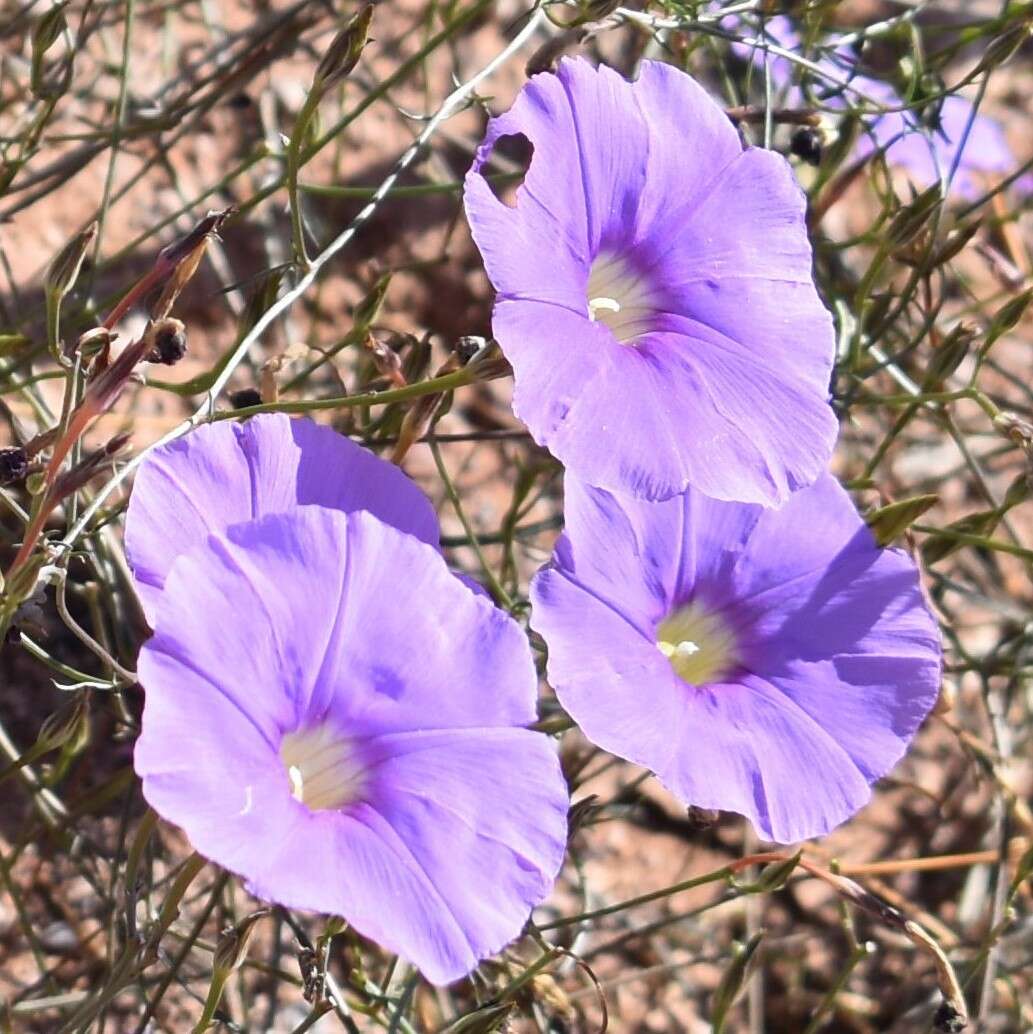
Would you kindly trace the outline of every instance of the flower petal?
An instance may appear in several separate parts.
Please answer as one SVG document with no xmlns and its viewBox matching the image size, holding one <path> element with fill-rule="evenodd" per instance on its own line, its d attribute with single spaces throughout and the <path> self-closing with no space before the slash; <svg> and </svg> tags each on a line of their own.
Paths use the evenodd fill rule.
<svg viewBox="0 0 1033 1034">
<path fill-rule="evenodd" d="M 725 113 L 691 77 L 670 65 L 654 61 L 643 61 L 638 77 L 631 85 L 634 102 L 644 117 L 648 130 L 648 161 L 645 181 L 638 203 L 636 241 L 658 235 L 679 239 L 687 221 L 703 199 L 721 182 L 729 165 L 744 153 L 740 137 Z"/>
<path fill-rule="evenodd" d="M 547 568 L 536 575 L 531 583 L 532 626 L 549 644 L 548 679 L 561 703 L 592 742 L 620 756 L 655 770 L 667 764 L 685 716 L 685 688 L 652 638 L 623 615 L 559 571 Z"/>
<path fill-rule="evenodd" d="M 175 557 L 236 523 L 303 504 L 323 505 L 345 511 L 365 509 L 400 529 L 436 546 L 439 538 L 438 520 L 428 499 L 402 472 L 338 433 L 305 419 L 292 420 L 283 414 L 260 414 L 242 423 L 222 422 L 205 425 L 155 450 L 138 471 L 126 519 L 126 549 L 147 618 L 153 623 L 157 600 Z"/>
<path fill-rule="evenodd" d="M 193 668 L 190 657 L 168 653 L 158 644 L 147 644 L 141 652 L 138 667 L 141 683 L 147 687 L 141 734 L 135 745 L 134 766 L 142 780 L 145 799 L 162 817 L 186 830 L 196 850 L 232 870 L 246 873 L 260 864 L 268 849 L 279 837 L 291 803 L 290 784 L 277 756 L 279 709 L 260 693 L 242 702 L 217 688 L 206 674 Z"/>
<path fill-rule="evenodd" d="M 870 786 L 835 739 L 764 678 L 750 675 L 734 683 L 695 687 L 688 693 L 685 712 L 668 766 L 657 768 L 658 779 L 679 798 L 701 807 L 734 811 L 747 817 L 764 838 L 785 844 L 825 834 L 856 812 L 870 798 Z"/>
<path fill-rule="evenodd" d="M 751 147 L 726 167 L 717 186 L 670 232 L 670 224 L 658 223 L 653 236 L 638 248 L 643 268 L 650 269 L 663 298 L 663 311 L 702 325 L 737 343 L 743 356 L 780 376 L 793 376 L 799 385 L 813 387 L 815 405 L 827 400 L 834 355 L 832 317 L 821 302 L 813 283 L 811 246 L 803 229 L 806 200 L 788 164 L 779 155 Z"/>
</svg>

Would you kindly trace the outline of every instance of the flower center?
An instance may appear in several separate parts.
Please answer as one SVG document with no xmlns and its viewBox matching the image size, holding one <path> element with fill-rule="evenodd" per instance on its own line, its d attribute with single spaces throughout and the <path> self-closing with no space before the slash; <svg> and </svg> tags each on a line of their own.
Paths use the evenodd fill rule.
<svg viewBox="0 0 1033 1034">
<path fill-rule="evenodd" d="M 667 657 L 675 671 L 685 681 L 694 685 L 702 685 L 720 680 L 730 674 L 739 662 L 738 643 L 734 634 L 719 614 L 710 612 L 696 601 L 673 611 L 657 628 L 657 647 Z"/>
<path fill-rule="evenodd" d="M 280 757 L 291 784 L 292 796 L 311 810 L 337 809 L 359 800 L 367 783 L 367 770 L 358 755 L 352 742 L 329 723 L 325 722 L 318 725 L 285 734 L 280 745 Z"/>
<path fill-rule="evenodd" d="M 634 344 L 636 338 L 650 330 L 652 319 L 657 310 L 658 295 L 649 281 L 634 269 L 628 261 L 616 254 L 602 253 L 595 259 L 590 270 L 586 290 L 588 314 L 591 321 L 602 323 L 610 329 L 617 341 L 623 344 Z"/>
</svg>

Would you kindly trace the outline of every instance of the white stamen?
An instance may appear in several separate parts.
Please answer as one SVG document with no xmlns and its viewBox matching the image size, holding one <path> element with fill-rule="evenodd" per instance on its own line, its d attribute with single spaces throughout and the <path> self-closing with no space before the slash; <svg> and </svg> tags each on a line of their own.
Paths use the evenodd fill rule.
<svg viewBox="0 0 1033 1034">
<path fill-rule="evenodd" d="M 281 740 L 280 756 L 290 783 L 292 796 L 311 810 L 333 809 L 340 808 L 359 799 L 364 791 L 368 773 L 352 741 L 328 721 L 313 727 L 288 733 Z"/>
<path fill-rule="evenodd" d="M 736 636 L 722 615 L 707 608 L 698 602 L 692 602 L 672 612 L 658 627 L 656 632 L 658 649 L 667 657 L 678 676 L 688 683 L 698 685 L 719 681 L 736 668 L 739 663 L 739 644 Z"/>
<path fill-rule="evenodd" d="M 605 297 L 599 297 L 588 300 L 588 304 L 589 314 L 592 321 L 599 319 L 599 311 L 609 311 L 615 313 L 619 313 L 621 309 L 620 303 L 613 298 Z"/>
<path fill-rule="evenodd" d="M 610 253 L 602 253 L 593 261 L 586 286 L 586 300 L 588 315 L 592 321 L 606 326 L 619 343 L 635 345 L 639 337 L 652 329 L 654 317 L 659 307 L 659 294 L 650 279 L 642 274 L 635 266 L 622 256 Z"/>
</svg>

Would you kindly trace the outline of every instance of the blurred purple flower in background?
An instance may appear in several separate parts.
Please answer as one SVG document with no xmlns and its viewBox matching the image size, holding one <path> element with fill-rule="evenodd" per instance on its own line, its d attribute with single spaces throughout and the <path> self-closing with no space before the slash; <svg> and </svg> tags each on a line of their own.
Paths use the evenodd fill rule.
<svg viewBox="0 0 1033 1034">
<path fill-rule="evenodd" d="M 587 482 L 649 498 L 666 498 L 690 485 L 713 497 L 776 505 L 824 471 L 834 444 L 837 423 L 827 401 L 834 348 L 832 323 L 812 282 L 812 257 L 804 223 L 804 198 L 786 162 L 776 153 L 744 147 L 726 115 L 689 76 L 666 64 L 644 61 L 636 83 L 581 60 L 563 59 L 556 74 L 534 75 L 508 112 L 492 120 L 466 180 L 466 213 L 497 296 L 492 329 L 515 371 L 514 409 L 538 441 Z M 495 197 L 481 171 L 499 140 L 514 135 L 528 139 L 535 151 L 513 206 Z"/>
<path fill-rule="evenodd" d="M 984 194 L 995 182 L 1013 173 L 1019 165 L 1007 142 L 1002 126 L 991 117 L 974 112 L 973 104 L 962 95 L 951 95 L 930 104 L 937 125 L 924 129 L 917 127 L 915 113 L 890 112 L 873 120 L 856 145 L 855 154 L 857 158 L 884 148 L 886 161 L 905 170 L 918 187 L 923 189 L 936 183 L 957 164 L 950 186 L 952 192 L 967 200 L 973 200 Z M 877 96 L 876 87 L 888 89 L 884 83 L 855 76 L 852 82 L 871 96 Z M 1033 176 L 1025 175 L 1016 180 L 1016 189 L 1027 192 L 1033 185 Z M 894 94 L 883 101 L 888 105 L 904 103 Z"/>
<path fill-rule="evenodd" d="M 532 582 L 533 626 L 548 642 L 548 677 L 563 705 L 593 743 L 650 769 L 684 803 L 739 812 L 749 818 L 765 838 L 787 843 L 826 833 L 869 800 L 871 783 L 892 769 L 938 696 L 941 651 L 937 625 L 924 602 L 915 565 L 902 551 L 879 548 L 846 493 L 830 474 L 795 495 L 779 510 L 714 501 L 695 491 L 658 503 L 619 498 L 566 477 L 566 528 L 551 564 Z"/>
<path fill-rule="evenodd" d="M 1014 173 L 1020 164 L 1007 141 L 1002 125 L 995 119 L 975 110 L 971 101 L 962 94 L 952 94 L 928 104 L 932 125 L 924 126 L 915 110 L 890 111 L 865 117 L 865 129 L 855 145 L 853 156 L 857 160 L 881 150 L 888 164 L 902 168 L 920 189 L 934 185 L 958 163 L 950 184 L 951 191 L 969 201 L 981 196 L 993 183 Z M 900 108 L 905 102 L 896 89 L 885 81 L 858 72 L 858 55 L 845 45 L 812 57 L 790 18 L 781 15 L 765 20 L 762 37 L 783 49 L 808 57 L 828 79 L 773 53 L 767 63 L 773 84 L 780 89 L 790 89 L 802 78 L 809 78 L 817 96 L 833 91 L 825 102 L 834 110 L 845 109 L 848 104 L 866 106 L 872 102 L 886 108 Z M 760 68 L 763 61 L 762 51 L 742 43 L 733 43 L 732 50 L 745 60 L 751 60 Z M 1025 192 L 1033 191 L 1033 173 L 1016 179 L 1015 189 Z M 801 104 L 803 99 L 798 90 L 789 101 Z M 843 94 L 842 82 L 852 86 L 848 99 Z"/>
<path fill-rule="evenodd" d="M 291 419 L 283 414 L 260 414 L 242 423 L 223 422 L 206 425 L 153 451 L 138 471 L 126 518 L 126 551 L 146 616 L 152 622 L 165 579 L 176 557 L 235 524 L 305 504 L 317 504 L 344 511 L 367 510 L 391 525 L 435 546 L 439 540 L 439 524 L 432 506 L 421 490 L 402 471 L 341 435 L 306 419 Z"/>
<path fill-rule="evenodd" d="M 341 915 L 360 932 L 408 958 L 434 983 L 453 982 L 519 935 L 531 909 L 548 894 L 565 852 L 568 794 L 550 739 L 523 727 L 536 719 L 537 676 L 525 634 L 512 619 L 452 576 L 436 549 L 366 513 L 306 506 L 234 526 L 182 554 L 165 574 L 154 635 L 142 649 L 138 667 L 146 704 L 134 761 L 148 802 L 164 818 L 182 827 L 199 853 L 243 876 L 255 895 L 292 907 Z"/>
</svg>

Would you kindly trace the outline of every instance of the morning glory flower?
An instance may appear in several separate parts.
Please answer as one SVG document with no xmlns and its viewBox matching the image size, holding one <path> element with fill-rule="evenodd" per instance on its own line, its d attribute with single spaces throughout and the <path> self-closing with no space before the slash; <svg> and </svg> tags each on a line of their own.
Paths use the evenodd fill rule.
<svg viewBox="0 0 1033 1034">
<path fill-rule="evenodd" d="M 242 877 L 255 896 L 291 907 L 342 916 L 359 932 L 411 961 L 435 984 L 454 982 L 519 935 L 531 909 L 547 895 L 564 857 L 568 796 L 554 747 L 546 736 L 524 728 L 536 718 L 537 675 L 526 637 L 514 620 L 451 575 L 437 549 L 363 511 L 346 513 L 311 504 L 230 527 L 181 555 L 167 574 L 157 608 L 155 634 L 142 648 L 137 669 L 146 696 L 134 763 L 148 803 L 165 819 L 181 827 L 201 854 Z"/>
<path fill-rule="evenodd" d="M 340 434 L 306 419 L 290 419 L 284 414 L 259 414 L 244 422 L 210 423 L 152 451 L 138 471 L 126 518 L 126 551 L 146 617 L 152 622 L 165 580 L 176 557 L 234 524 L 308 503 L 346 511 L 366 509 L 391 525 L 435 546 L 439 540 L 439 524 L 430 501 L 400 470 Z"/>
<path fill-rule="evenodd" d="M 491 120 L 466 181 L 466 212 L 496 294 L 492 330 L 515 371 L 514 409 L 535 437 L 581 479 L 608 489 L 650 498 L 666 498 L 690 486 L 716 498 L 776 505 L 824 471 L 836 437 L 836 421 L 827 401 L 834 349 L 833 326 L 812 282 L 812 255 L 804 224 L 804 197 L 783 157 L 743 145 L 725 114 L 689 76 L 670 66 L 646 60 L 635 83 L 578 59 L 563 59 L 557 73 L 533 76 L 508 112 Z M 496 197 L 481 172 L 497 143 L 507 136 L 524 136 L 535 151 L 512 206 Z"/>
<path fill-rule="evenodd" d="M 826 833 L 869 800 L 870 784 L 893 768 L 937 698 L 942 660 L 937 625 L 924 602 L 915 565 L 901 550 L 880 549 L 839 483 L 827 474 L 776 510 L 712 500 L 693 490 L 661 503 L 635 500 L 586 486 L 567 474 L 565 528 L 552 561 L 532 582 L 533 626 L 548 643 L 548 676 L 561 703 L 593 743 L 651 770 L 685 804 L 741 813 L 768 839 L 788 843 Z"/>
</svg>

